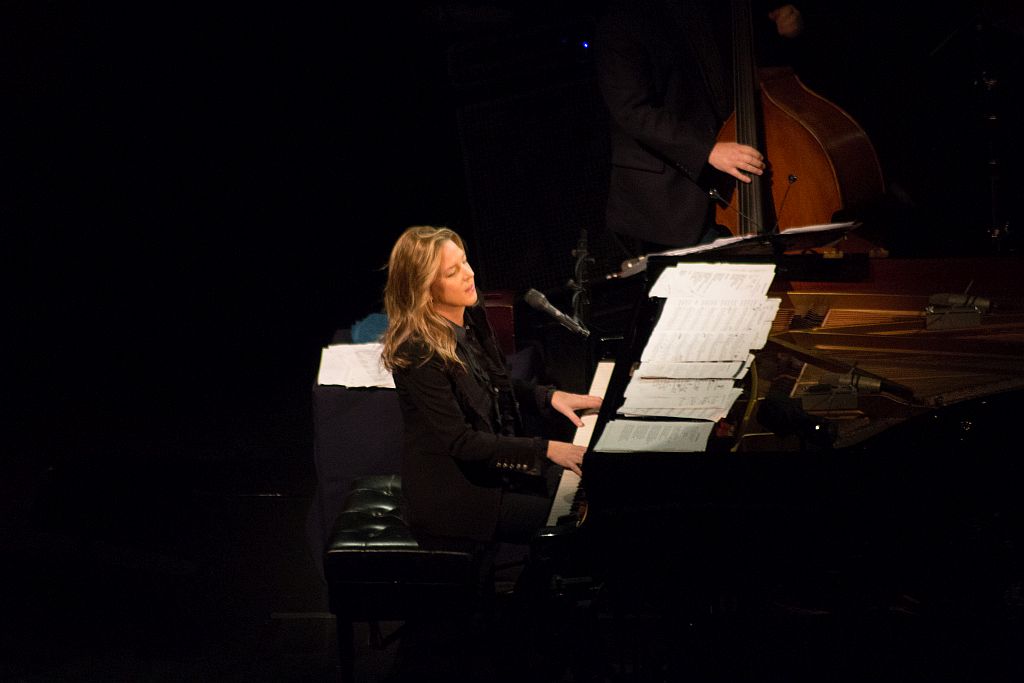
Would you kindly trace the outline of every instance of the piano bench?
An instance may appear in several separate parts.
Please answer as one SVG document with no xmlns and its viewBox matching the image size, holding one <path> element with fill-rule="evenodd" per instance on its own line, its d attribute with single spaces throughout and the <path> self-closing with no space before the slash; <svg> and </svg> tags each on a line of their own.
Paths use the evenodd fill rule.
<svg viewBox="0 0 1024 683">
<path fill-rule="evenodd" d="M 354 680 L 353 623 L 369 622 L 371 645 L 382 650 L 400 635 L 401 627 L 385 639 L 378 624 L 383 621 L 405 622 L 412 619 L 447 619 L 468 616 L 483 604 L 486 549 L 482 544 L 465 544 L 459 547 L 457 541 L 441 543 L 415 538 L 400 513 L 401 480 L 399 475 L 375 475 L 355 479 L 333 528 L 323 559 L 330 610 L 337 622 L 337 641 L 341 673 L 346 681 Z"/>
</svg>

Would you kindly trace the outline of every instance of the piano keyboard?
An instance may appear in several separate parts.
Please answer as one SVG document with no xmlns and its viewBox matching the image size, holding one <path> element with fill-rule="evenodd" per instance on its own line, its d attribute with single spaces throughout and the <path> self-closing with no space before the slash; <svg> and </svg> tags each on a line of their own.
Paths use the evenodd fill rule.
<svg viewBox="0 0 1024 683">
<path fill-rule="evenodd" d="M 547 526 L 556 526 L 560 518 L 573 513 L 580 483 L 580 477 L 570 470 L 563 470 L 560 477 L 558 488 L 555 494 L 547 522 Z M 595 371 L 588 394 L 603 397 L 607 388 L 614 366 L 614 361 L 610 360 L 599 361 Z M 572 444 L 581 446 L 588 447 L 598 418 L 598 412 L 581 415 L 584 426 L 577 428 Z"/>
</svg>

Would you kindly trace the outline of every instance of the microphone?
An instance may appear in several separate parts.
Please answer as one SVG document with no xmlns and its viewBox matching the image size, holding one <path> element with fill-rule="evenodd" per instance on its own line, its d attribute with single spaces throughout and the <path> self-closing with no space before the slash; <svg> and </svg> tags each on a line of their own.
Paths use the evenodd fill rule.
<svg viewBox="0 0 1024 683">
<path fill-rule="evenodd" d="M 851 387 L 859 393 L 870 393 L 885 392 L 899 397 L 909 401 L 915 401 L 916 399 L 913 393 L 909 388 L 889 380 L 864 374 L 854 368 L 844 373 L 824 373 L 819 381 L 821 385 L 838 388 L 845 387 Z"/>
<path fill-rule="evenodd" d="M 707 192 L 710 199 L 719 203 L 725 208 L 733 210 L 741 217 L 751 222 L 758 231 L 764 230 L 754 219 L 741 211 L 726 199 L 715 187 Z M 783 210 L 791 188 L 799 179 L 796 175 L 791 173 L 786 177 L 787 185 L 783 196 L 776 212 L 776 220 L 773 228 L 770 232 L 779 233 L 779 218 L 782 216 Z"/>
<path fill-rule="evenodd" d="M 824 373 L 819 383 L 833 387 L 841 387 L 848 386 L 864 393 L 873 393 L 881 391 L 882 379 L 866 376 L 854 370 L 843 373 Z"/>
<path fill-rule="evenodd" d="M 588 329 L 581 323 L 574 318 L 567 316 L 551 304 L 545 296 L 540 292 L 531 288 L 524 295 L 524 300 L 533 308 L 543 312 L 549 315 L 566 328 L 575 333 L 588 337 L 590 333 Z"/>
<path fill-rule="evenodd" d="M 934 306 L 947 307 L 972 307 L 976 308 L 980 311 L 985 312 L 991 307 L 991 303 L 989 299 L 977 296 L 965 294 L 940 293 L 938 294 L 932 294 L 929 298 L 929 304 Z"/>
<path fill-rule="evenodd" d="M 727 200 L 716 188 L 713 188 L 708 191 L 708 196 L 711 200 L 719 202 L 725 208 L 733 210 L 741 217 L 749 221 L 758 231 L 762 231 L 762 226 L 755 221 L 754 219 L 743 212 Z"/>
</svg>

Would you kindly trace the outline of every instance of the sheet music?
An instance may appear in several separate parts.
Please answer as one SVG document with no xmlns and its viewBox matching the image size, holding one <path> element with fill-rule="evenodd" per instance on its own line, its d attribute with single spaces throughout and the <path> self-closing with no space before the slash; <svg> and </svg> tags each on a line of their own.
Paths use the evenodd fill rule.
<svg viewBox="0 0 1024 683">
<path fill-rule="evenodd" d="M 842 231 L 856 227 L 858 223 L 854 221 L 822 224 L 817 224 L 805 226 L 787 228 L 779 234 L 800 234 L 817 232 L 838 231 Z"/>
<path fill-rule="evenodd" d="M 729 298 L 760 298 L 765 296 L 774 277 L 774 264 L 714 263 L 683 263 L 669 268 L 665 268 L 650 291 L 648 296 L 665 298 L 676 297 L 697 297 L 702 299 Z"/>
<path fill-rule="evenodd" d="M 732 380 L 685 380 L 639 379 L 634 377 L 625 392 L 626 398 L 618 412 L 623 415 L 672 417 L 693 419 L 718 420 L 725 416 L 743 391 L 735 387 Z"/>
<path fill-rule="evenodd" d="M 609 432 L 606 440 L 599 444 L 601 450 L 704 450 L 704 442 L 697 447 L 685 440 L 698 434 L 706 440 L 714 422 L 725 418 L 742 393 L 735 381 L 746 376 L 755 359 L 753 351 L 764 346 L 782 300 L 766 296 L 776 271 L 774 264 L 748 263 L 683 263 L 664 270 L 649 295 L 664 298 L 658 318 L 641 353 L 640 362 L 623 393 L 623 402 L 616 412 L 621 417 L 658 417 L 688 420 L 683 422 L 624 420 Z M 696 433 L 694 425 L 704 425 Z"/>
<path fill-rule="evenodd" d="M 349 387 L 372 387 L 391 388 L 395 387 L 391 374 L 380 363 L 382 346 L 379 342 L 365 344 L 335 344 L 322 348 L 320 364 L 317 381 L 318 385 L 339 385 Z"/>
<path fill-rule="evenodd" d="M 647 399 L 658 398 L 665 398 L 676 402 L 680 407 L 697 406 L 705 405 L 708 400 L 713 400 L 726 394 L 733 386 L 733 382 L 729 380 L 710 379 L 688 379 L 684 380 L 670 379 L 642 379 L 634 378 L 626 388 L 624 395 L 627 399 L 632 399 L 639 403 Z"/>
<path fill-rule="evenodd" d="M 653 361 L 641 362 L 635 371 L 633 377 L 643 379 L 742 379 L 748 372 L 755 359 L 754 355 L 748 353 L 747 359 L 743 361 L 670 362 Z"/>
<path fill-rule="evenodd" d="M 639 420 L 617 419 L 608 422 L 594 450 L 602 452 L 630 452 L 639 451 L 662 452 L 695 452 L 704 451 L 714 423 L 710 422 L 686 422 L 676 421 L 670 422 Z"/>
<path fill-rule="evenodd" d="M 744 391 L 735 382 L 746 376 L 755 359 L 752 351 L 763 348 L 782 300 L 766 296 L 776 273 L 774 263 L 683 263 L 664 269 L 649 293 L 650 298 L 665 298 L 657 320 L 642 350 L 639 366 L 635 369 L 623 393 L 623 402 L 603 431 L 595 450 L 606 452 L 654 451 L 687 452 L 704 451 L 716 421 L 725 418 Z M 663 420 L 631 418 L 669 418 Z"/>
<path fill-rule="evenodd" d="M 729 245 L 745 241 L 751 241 L 762 236 L 757 234 L 752 234 L 748 235 L 744 235 L 719 238 L 710 243 L 660 252 L 654 255 L 675 256 L 679 256 L 710 251 Z"/>
<path fill-rule="evenodd" d="M 620 412 L 625 417 L 660 417 L 699 420 L 705 420 L 716 422 L 726 417 L 732 406 L 732 402 L 741 395 L 741 390 L 736 390 L 736 394 L 728 406 L 707 408 L 639 408 Z"/>
<path fill-rule="evenodd" d="M 769 328 L 777 313 L 781 300 L 777 298 L 717 299 L 701 299 L 690 297 L 672 297 L 665 301 L 654 331 L 674 331 L 678 330 L 716 332 L 731 332 L 761 329 L 767 324 Z"/>
<path fill-rule="evenodd" d="M 716 333 L 671 331 L 652 333 L 641 355 L 641 362 L 734 361 L 741 361 L 747 358 L 751 349 L 759 348 L 757 341 L 764 335 L 758 331 L 751 331 L 739 333 Z"/>
<path fill-rule="evenodd" d="M 757 233 L 753 234 L 718 238 L 711 243 L 664 251 L 651 255 L 680 256 L 711 251 L 745 241 L 751 241 L 767 236 Z M 777 234 L 784 235 L 788 233 L 794 235 L 812 233 L 836 232 L 835 239 L 839 239 L 845 232 L 858 226 L 856 221 L 821 224 L 787 228 Z"/>
</svg>

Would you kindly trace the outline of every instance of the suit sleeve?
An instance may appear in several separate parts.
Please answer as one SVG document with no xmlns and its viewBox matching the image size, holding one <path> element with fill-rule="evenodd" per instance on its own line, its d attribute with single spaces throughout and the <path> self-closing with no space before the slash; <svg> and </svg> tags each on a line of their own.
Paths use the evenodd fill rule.
<svg viewBox="0 0 1024 683">
<path fill-rule="evenodd" d="M 642 147 L 664 160 L 693 179 L 697 178 L 704 168 L 715 141 L 715 131 L 708 131 L 683 117 L 675 108 L 665 106 L 660 102 L 654 79 L 655 66 L 652 55 L 634 34 L 627 19 L 612 18 L 603 22 L 598 34 L 596 52 L 599 86 L 611 117 L 619 127 Z M 629 165 L 628 160 L 613 159 L 613 163 Z"/>
<path fill-rule="evenodd" d="M 539 474 L 546 459 L 547 441 L 543 439 L 499 435 L 474 428 L 470 417 L 465 414 L 455 396 L 450 378 L 437 361 L 432 360 L 424 365 L 397 370 L 393 373 L 397 388 L 407 394 L 408 402 L 404 416 L 407 432 L 421 439 L 420 448 L 427 452 L 441 453 L 462 461 L 482 461 L 499 470 Z"/>
</svg>

